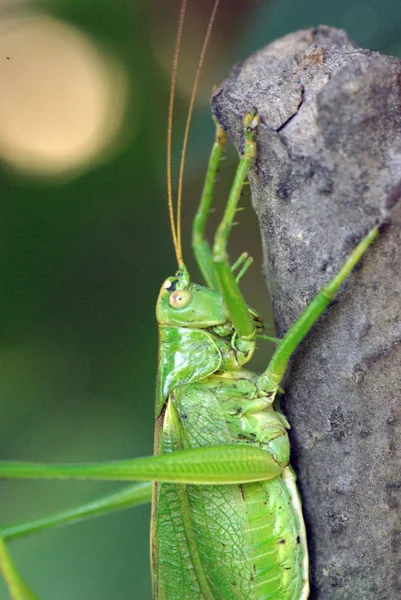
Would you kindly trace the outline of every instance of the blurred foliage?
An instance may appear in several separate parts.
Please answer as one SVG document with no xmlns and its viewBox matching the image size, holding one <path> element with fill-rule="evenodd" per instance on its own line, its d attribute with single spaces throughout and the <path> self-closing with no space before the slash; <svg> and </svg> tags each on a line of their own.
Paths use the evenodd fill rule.
<svg viewBox="0 0 401 600">
<path fill-rule="evenodd" d="M 35 5 L 81 28 L 102 46 L 113 51 L 130 75 L 130 102 L 123 128 L 124 144 L 107 163 L 65 183 L 17 176 L 3 163 L 1 177 L 1 235 L 0 276 L 2 299 L 0 350 L 0 434 L 2 458 L 59 461 L 91 461 L 133 457 L 152 453 L 153 410 L 157 345 L 154 305 L 160 284 L 175 268 L 165 203 L 165 138 L 169 74 L 162 58 L 171 58 L 178 5 L 177 0 L 79 0 L 48 0 Z M 11 544 L 11 550 L 21 571 L 41 598 L 54 600 L 151 599 L 148 551 L 149 509 L 145 507 L 76 526 L 45 533 Z M 401 53 L 399 0 L 314 0 L 238 1 L 222 0 L 211 59 L 206 67 L 204 81 L 217 82 L 232 64 L 275 38 L 293 30 L 323 23 L 346 28 L 357 44 L 394 54 Z M 1 482 L 1 521 L 9 523 L 64 508 L 112 489 L 110 485 L 78 483 Z M 190 225 L 214 131 L 204 99 L 210 93 L 203 89 L 190 140 L 184 215 L 184 254 L 191 270 L 199 276 L 189 257 Z M 242 212 L 232 248 L 234 257 L 246 248 L 257 256 L 253 274 L 244 277 L 243 288 L 250 303 L 269 319 L 264 283 L 260 275 L 260 251 L 254 215 L 249 210 Z M 189 44 L 199 36 L 199 23 L 203 23 L 210 2 L 189 1 Z M 235 157 L 223 166 L 219 205 L 223 204 Z M 177 129 L 180 134 L 188 98 L 183 90 L 177 98 Z M 184 51 L 183 70 L 188 78 L 194 69 L 190 44 Z M 267 363 L 269 347 L 262 345 L 256 369 Z M 174 146 L 175 159 L 179 156 L 179 134 Z M 184 76 L 180 90 L 190 88 Z M 0 600 L 8 598 L 0 584 Z"/>
</svg>

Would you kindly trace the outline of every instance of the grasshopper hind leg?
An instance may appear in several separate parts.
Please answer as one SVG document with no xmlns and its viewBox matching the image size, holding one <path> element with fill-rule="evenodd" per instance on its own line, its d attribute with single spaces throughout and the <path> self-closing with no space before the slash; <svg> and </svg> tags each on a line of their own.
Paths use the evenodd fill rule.
<svg viewBox="0 0 401 600">
<path fill-rule="evenodd" d="M 339 287 L 348 276 L 367 250 L 379 233 L 379 226 L 374 226 L 362 239 L 350 254 L 337 274 L 321 289 L 302 313 L 294 324 L 288 331 L 281 342 L 266 370 L 259 378 L 259 389 L 263 390 L 268 393 L 275 393 L 283 377 L 289 361 L 293 353 L 323 312 L 335 298 Z"/>
</svg>

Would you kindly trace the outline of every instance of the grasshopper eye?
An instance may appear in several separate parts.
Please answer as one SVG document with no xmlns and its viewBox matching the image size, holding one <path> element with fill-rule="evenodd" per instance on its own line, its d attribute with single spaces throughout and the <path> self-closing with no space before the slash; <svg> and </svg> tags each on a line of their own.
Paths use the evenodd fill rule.
<svg viewBox="0 0 401 600">
<path fill-rule="evenodd" d="M 169 302 L 171 307 L 175 309 L 181 309 L 186 307 L 190 303 L 192 299 L 192 295 L 189 291 L 185 290 L 176 290 L 170 295 Z"/>
</svg>

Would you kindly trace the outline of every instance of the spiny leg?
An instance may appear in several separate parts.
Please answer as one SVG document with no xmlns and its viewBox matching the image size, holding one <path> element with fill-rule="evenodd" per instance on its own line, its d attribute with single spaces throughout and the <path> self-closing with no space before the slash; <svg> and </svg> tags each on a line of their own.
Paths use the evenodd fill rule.
<svg viewBox="0 0 401 600">
<path fill-rule="evenodd" d="M 374 226 L 351 253 L 348 257 L 338 273 L 332 279 L 327 285 L 322 288 L 302 313 L 294 324 L 285 335 L 275 353 L 266 370 L 259 378 L 258 387 L 265 392 L 275 392 L 278 388 L 286 369 L 289 359 L 299 344 L 304 338 L 309 330 L 328 306 L 334 299 L 338 289 L 341 284 L 347 277 L 366 251 L 370 245 L 376 238 L 379 232 L 379 226 Z"/>
<path fill-rule="evenodd" d="M 212 253 L 210 245 L 205 236 L 206 227 L 214 192 L 217 176 L 218 169 L 221 161 L 223 150 L 226 143 L 226 136 L 224 131 L 215 119 L 216 129 L 215 140 L 209 160 L 205 181 L 199 206 L 193 221 L 192 240 L 192 245 L 195 257 L 200 270 L 207 285 L 214 289 L 218 289 L 218 282 L 212 264 Z"/>
<path fill-rule="evenodd" d="M 34 463 L 13 461 L 0 461 L 0 479 L 67 479 L 123 481 L 155 481 L 201 485 L 215 485 L 268 480 L 280 474 L 282 469 L 270 455 L 260 448 L 237 444 L 233 445 L 193 448 L 155 456 L 123 461 L 115 461 L 103 463 L 55 464 Z"/>
<path fill-rule="evenodd" d="M 253 112 L 244 117 L 245 134 L 244 151 L 240 160 L 224 214 L 215 236 L 213 250 L 213 267 L 218 280 L 219 288 L 229 312 L 231 320 L 237 332 L 238 340 L 253 340 L 256 334 L 252 318 L 229 263 L 227 248 L 228 239 L 233 223 L 244 183 L 250 167 L 256 155 L 255 130 L 259 123 L 259 118 Z"/>
</svg>

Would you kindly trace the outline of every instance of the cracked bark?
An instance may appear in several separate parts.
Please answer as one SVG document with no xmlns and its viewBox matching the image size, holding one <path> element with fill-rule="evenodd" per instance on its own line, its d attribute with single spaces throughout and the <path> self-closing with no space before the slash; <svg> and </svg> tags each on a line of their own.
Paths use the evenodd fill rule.
<svg viewBox="0 0 401 600">
<path fill-rule="evenodd" d="M 296 353 L 291 364 L 282 405 L 293 427 L 291 432 L 292 460 L 298 475 L 310 545 L 312 586 L 311 599 L 393 600 L 401 595 L 400 567 L 401 559 L 400 506 L 401 477 L 400 348 L 401 253 L 400 248 L 401 196 L 401 60 L 357 48 L 342 31 L 325 27 L 293 33 L 275 42 L 234 68 L 212 98 L 213 110 L 239 151 L 242 146 L 242 115 L 255 107 L 263 120 L 258 132 L 258 158 L 250 175 L 252 201 L 260 223 L 264 254 L 264 268 L 279 336 L 285 332 L 322 285 L 337 271 L 352 248 L 377 218 L 389 215 L 391 222 L 344 285 L 336 301 L 317 324 Z"/>
</svg>

